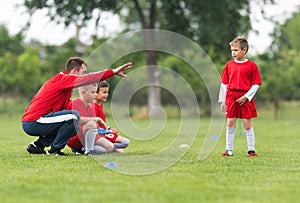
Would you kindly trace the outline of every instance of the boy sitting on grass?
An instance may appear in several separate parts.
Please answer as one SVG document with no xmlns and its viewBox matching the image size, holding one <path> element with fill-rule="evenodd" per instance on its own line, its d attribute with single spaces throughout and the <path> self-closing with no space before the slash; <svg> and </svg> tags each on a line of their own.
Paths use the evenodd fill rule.
<svg viewBox="0 0 300 203">
<path fill-rule="evenodd" d="M 104 123 L 106 122 L 106 118 L 103 109 L 103 105 L 102 103 L 106 101 L 109 94 L 109 85 L 106 81 L 102 81 L 98 83 L 97 95 L 95 99 L 94 100 L 95 105 L 96 115 L 100 117 L 104 122 L 100 124 L 100 128 L 109 131 L 109 133 L 104 134 L 105 137 L 114 144 L 115 148 L 120 152 L 124 152 L 123 151 L 122 149 L 127 148 L 129 144 L 129 140 L 119 135 L 118 136 L 118 131 L 117 129 L 108 127 L 103 124 Z"/>
<path fill-rule="evenodd" d="M 105 126 L 105 122 L 99 117 L 96 116 L 95 111 L 94 104 L 92 103 L 96 96 L 97 84 L 96 83 L 78 88 L 79 92 L 79 98 L 72 100 L 69 104 L 67 109 L 76 110 L 80 113 L 80 119 L 79 123 L 80 125 L 80 129 L 75 136 L 70 139 L 67 144 L 72 150 L 74 154 L 83 153 L 87 154 L 91 153 L 92 154 L 97 154 L 106 153 L 114 151 L 114 145 L 102 135 L 98 133 L 97 127 L 98 127 L 100 123 Z"/>
</svg>

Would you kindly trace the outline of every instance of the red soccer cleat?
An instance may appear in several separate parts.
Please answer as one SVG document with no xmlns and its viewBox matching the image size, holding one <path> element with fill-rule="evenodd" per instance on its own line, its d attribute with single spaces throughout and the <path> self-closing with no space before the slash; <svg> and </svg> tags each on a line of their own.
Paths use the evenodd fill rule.
<svg viewBox="0 0 300 203">
<path fill-rule="evenodd" d="M 248 151 L 248 156 L 250 157 L 257 156 L 259 155 L 254 152 L 256 151 L 251 150 L 253 151 Z"/>
<path fill-rule="evenodd" d="M 233 156 L 232 152 L 229 152 L 227 149 L 226 152 L 221 153 L 221 156 L 224 156 L 222 157 L 227 156 Z"/>
</svg>

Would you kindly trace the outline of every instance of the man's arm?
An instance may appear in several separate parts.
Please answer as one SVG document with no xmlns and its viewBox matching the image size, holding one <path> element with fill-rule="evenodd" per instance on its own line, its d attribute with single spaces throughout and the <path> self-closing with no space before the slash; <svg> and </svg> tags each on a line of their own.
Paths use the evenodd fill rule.
<svg viewBox="0 0 300 203">
<path fill-rule="evenodd" d="M 83 86 L 99 82 L 100 81 L 102 81 L 108 78 L 113 76 L 114 74 L 118 75 L 122 77 L 128 77 L 128 76 L 124 74 L 124 70 L 126 70 L 132 67 L 132 63 L 130 62 L 119 67 L 114 69 L 101 71 L 87 74 L 83 75 L 70 75 L 72 74 L 61 76 L 66 78 L 63 80 L 62 80 L 64 88 L 71 88 Z"/>
</svg>

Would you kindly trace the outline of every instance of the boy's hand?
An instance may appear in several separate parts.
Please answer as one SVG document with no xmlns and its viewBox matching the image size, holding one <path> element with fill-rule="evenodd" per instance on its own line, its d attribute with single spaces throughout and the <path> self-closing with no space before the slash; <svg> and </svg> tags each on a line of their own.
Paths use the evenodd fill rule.
<svg viewBox="0 0 300 203">
<path fill-rule="evenodd" d="M 222 112 L 226 112 L 226 106 L 225 102 L 223 102 L 220 104 L 220 108 Z"/>
<path fill-rule="evenodd" d="M 114 128 L 110 128 L 111 132 L 115 134 L 119 133 L 118 132 L 118 130 Z"/>
<path fill-rule="evenodd" d="M 126 77 L 128 77 L 125 73 L 124 75 L 124 70 L 126 70 L 132 67 L 132 62 L 128 62 L 130 63 L 127 63 L 117 68 L 113 69 L 114 74 L 116 74 L 122 77 L 128 78 Z"/>
<path fill-rule="evenodd" d="M 242 105 L 247 101 L 247 97 L 243 96 L 236 100 L 237 104 L 238 102 L 241 106 Z"/>
<path fill-rule="evenodd" d="M 106 126 L 106 123 L 103 121 L 104 120 L 99 117 L 95 117 L 95 121 L 101 123 L 99 124 L 104 124 L 102 125 Z"/>
</svg>

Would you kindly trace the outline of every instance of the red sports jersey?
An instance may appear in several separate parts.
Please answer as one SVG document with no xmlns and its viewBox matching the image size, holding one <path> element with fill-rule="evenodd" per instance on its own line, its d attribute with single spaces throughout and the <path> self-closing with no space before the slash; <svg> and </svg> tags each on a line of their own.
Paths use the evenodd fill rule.
<svg viewBox="0 0 300 203">
<path fill-rule="evenodd" d="M 68 74 L 67 72 L 63 71 L 49 79 L 41 88 L 38 92 L 33 98 L 29 106 L 25 111 L 25 113 L 22 118 L 22 122 L 29 122 L 37 120 L 42 116 L 50 113 L 60 111 L 66 109 L 73 91 L 73 88 L 90 84 L 98 82 L 101 80 L 105 80 L 113 75 L 113 70 L 107 70 L 103 71 L 84 75 L 78 75 Z"/>
<path fill-rule="evenodd" d="M 227 84 L 227 89 L 233 90 L 244 91 L 248 91 L 252 86 L 253 85 L 261 85 L 262 83 L 260 75 L 259 70 L 256 64 L 250 60 L 247 61 L 242 63 L 238 63 L 233 60 L 229 60 L 226 64 L 222 73 L 221 80 L 222 84 Z"/>
<path fill-rule="evenodd" d="M 106 120 L 105 115 L 103 109 L 103 104 L 98 104 L 94 103 L 95 107 L 94 108 L 96 112 L 96 116 L 99 117 L 106 123 Z M 112 133 L 108 134 L 106 134 L 104 135 L 106 139 L 107 139 L 112 142 L 115 142 L 118 136 L 118 134 Z M 105 129 L 105 127 L 102 123 L 100 126 L 97 126 Z"/>
<path fill-rule="evenodd" d="M 67 109 L 70 110 L 75 110 L 79 111 L 80 115 L 80 117 L 96 117 L 96 113 L 95 108 L 93 103 L 91 103 L 86 107 L 82 100 L 78 98 L 73 100 L 68 104 Z"/>
<path fill-rule="evenodd" d="M 103 110 L 103 106 L 104 105 L 100 104 L 93 103 L 96 115 L 98 116 L 96 117 L 100 117 L 106 124 L 106 120 L 105 115 Z M 104 128 L 106 127 L 102 124 L 98 127 Z"/>
<path fill-rule="evenodd" d="M 90 105 L 86 107 L 82 101 L 78 98 L 73 100 L 68 104 L 67 109 L 70 110 L 77 110 L 80 114 L 81 117 L 96 117 L 95 110 L 93 103 L 89 104 Z M 67 144 L 70 148 L 77 149 L 79 149 L 84 146 L 82 145 L 83 141 L 83 125 L 80 125 L 80 129 L 78 133 L 69 140 Z M 96 140 L 100 138 L 101 137 L 96 137 Z"/>
<path fill-rule="evenodd" d="M 81 117 L 100 117 L 105 123 L 106 121 L 105 116 L 103 110 L 103 105 L 101 104 L 90 103 L 88 107 L 86 107 L 82 101 L 83 100 L 77 99 L 72 100 L 69 104 L 67 108 L 69 110 L 75 110 L 79 111 Z M 79 149 L 84 146 L 82 145 L 83 141 L 83 125 L 80 125 L 80 129 L 78 133 L 69 140 L 67 144 L 70 148 L 75 149 Z M 104 135 L 104 137 L 114 143 L 118 136 L 117 134 L 106 134 L 108 135 Z M 98 121 L 97 126 L 97 127 L 101 127 L 104 128 L 106 127 L 102 124 L 100 125 Z M 103 136 L 98 134 L 97 135 L 95 139 L 96 140 L 97 140 Z"/>
</svg>

